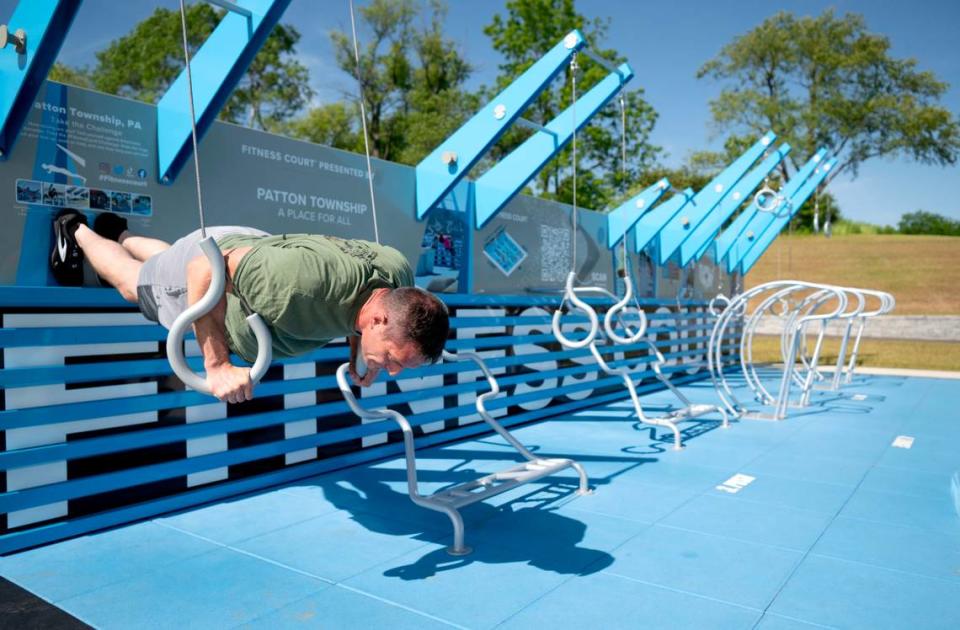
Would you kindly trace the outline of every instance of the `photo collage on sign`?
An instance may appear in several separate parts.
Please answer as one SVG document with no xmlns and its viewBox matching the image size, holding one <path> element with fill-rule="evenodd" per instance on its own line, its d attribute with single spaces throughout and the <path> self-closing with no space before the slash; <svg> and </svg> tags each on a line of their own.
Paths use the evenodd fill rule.
<svg viewBox="0 0 960 630">
<path fill-rule="evenodd" d="M 152 197 L 148 195 L 65 184 L 59 184 L 35 180 L 16 179 L 16 201 L 20 203 L 82 209 L 88 208 L 95 211 L 110 211 L 115 213 L 148 216 L 152 216 Z"/>
<path fill-rule="evenodd" d="M 527 256 L 527 251 L 501 226 L 486 242 L 483 248 L 484 255 L 506 276 L 510 276 L 520 265 Z"/>
</svg>

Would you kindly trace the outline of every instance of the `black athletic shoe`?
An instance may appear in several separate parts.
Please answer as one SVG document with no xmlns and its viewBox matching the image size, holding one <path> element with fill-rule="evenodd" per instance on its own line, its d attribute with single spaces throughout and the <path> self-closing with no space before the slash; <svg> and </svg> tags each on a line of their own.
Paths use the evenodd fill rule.
<svg viewBox="0 0 960 630">
<path fill-rule="evenodd" d="M 85 215 L 76 210 L 67 208 L 58 213 L 53 222 L 54 238 L 54 245 L 50 258 L 50 264 L 54 277 L 60 285 L 69 286 L 81 286 L 83 282 L 83 253 L 75 239 L 75 231 L 81 224 L 86 225 L 87 221 Z"/>
<path fill-rule="evenodd" d="M 121 234 L 129 228 L 126 219 L 116 214 L 108 212 L 99 213 L 94 222 L 94 232 L 107 239 L 118 242 Z"/>
</svg>

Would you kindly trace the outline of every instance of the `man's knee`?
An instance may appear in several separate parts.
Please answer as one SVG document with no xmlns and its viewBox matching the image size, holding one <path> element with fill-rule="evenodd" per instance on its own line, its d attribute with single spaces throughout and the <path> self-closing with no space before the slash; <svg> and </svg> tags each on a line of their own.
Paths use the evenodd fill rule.
<svg viewBox="0 0 960 630">
<path fill-rule="evenodd" d="M 122 296 L 126 300 L 133 303 L 138 303 L 138 295 L 139 273 L 142 266 L 141 262 L 136 264 L 127 266 L 122 269 L 118 269 L 114 274 L 109 274 L 108 279 Z"/>
<path fill-rule="evenodd" d="M 123 298 L 129 302 L 138 303 L 138 293 L 136 283 L 120 282 L 116 288 Z"/>
</svg>

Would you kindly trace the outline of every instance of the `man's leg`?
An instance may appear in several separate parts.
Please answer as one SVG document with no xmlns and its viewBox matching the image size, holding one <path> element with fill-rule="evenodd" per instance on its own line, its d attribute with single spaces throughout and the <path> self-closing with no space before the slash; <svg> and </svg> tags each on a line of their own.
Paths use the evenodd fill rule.
<svg viewBox="0 0 960 630">
<path fill-rule="evenodd" d="M 128 231 L 124 231 L 119 238 L 120 245 L 139 261 L 144 262 L 151 257 L 164 251 L 170 248 L 171 244 L 161 240 L 132 234 Z"/>
<path fill-rule="evenodd" d="M 104 279 L 117 289 L 126 300 L 134 303 L 138 303 L 137 282 L 142 263 L 138 260 L 120 244 L 97 234 L 85 224 L 81 224 L 76 229 L 74 237 L 94 270 Z"/>
<path fill-rule="evenodd" d="M 170 243 L 157 239 L 134 235 L 128 231 L 127 220 L 121 216 L 113 213 L 106 212 L 98 215 L 94 223 L 94 231 L 103 238 L 120 243 L 135 259 L 144 262 L 151 257 L 170 248 Z"/>
</svg>

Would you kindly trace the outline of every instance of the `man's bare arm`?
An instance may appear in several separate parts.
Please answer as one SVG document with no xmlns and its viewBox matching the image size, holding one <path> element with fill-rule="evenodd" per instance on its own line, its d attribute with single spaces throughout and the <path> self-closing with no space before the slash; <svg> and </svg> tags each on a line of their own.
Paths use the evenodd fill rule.
<svg viewBox="0 0 960 630">
<path fill-rule="evenodd" d="M 226 297 L 222 296 L 213 309 L 205 315 L 194 322 L 194 329 L 204 360 L 208 383 L 214 395 L 219 399 L 226 402 L 241 402 L 252 398 L 252 386 L 249 376 L 249 368 L 234 367 L 230 362 L 230 351 L 225 332 Z M 187 269 L 187 300 L 189 305 L 196 303 L 204 294 L 209 287 L 211 280 L 211 266 L 204 255 L 189 261 Z M 227 291 L 232 290 L 232 278 L 241 258 L 248 252 L 250 248 L 238 248 L 224 253 L 227 270 Z"/>
</svg>

